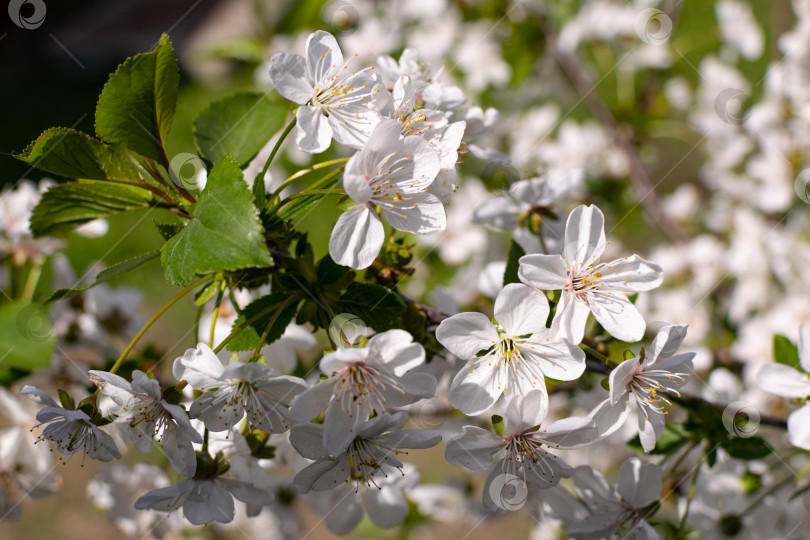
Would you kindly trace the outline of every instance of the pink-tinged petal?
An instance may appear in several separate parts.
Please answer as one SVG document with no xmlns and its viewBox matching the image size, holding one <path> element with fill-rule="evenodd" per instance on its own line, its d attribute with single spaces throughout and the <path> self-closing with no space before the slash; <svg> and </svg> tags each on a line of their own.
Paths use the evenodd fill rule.
<svg viewBox="0 0 810 540">
<path fill-rule="evenodd" d="M 789 415 L 787 423 L 790 441 L 793 445 L 806 450 L 810 450 L 810 403 L 795 411 Z"/>
<path fill-rule="evenodd" d="M 545 330 L 549 312 L 548 301 L 544 294 L 532 287 L 519 283 L 512 283 L 507 285 L 501 290 L 496 299 L 494 309 L 494 316 L 499 325 L 510 335 L 514 337 L 537 333 Z"/>
<path fill-rule="evenodd" d="M 464 467 L 470 470 L 477 471 L 487 470 L 491 465 L 496 454 L 505 447 L 504 440 L 493 433 L 475 426 L 464 426 L 462 435 L 448 441 L 446 447 L 445 458 L 451 464 Z"/>
<path fill-rule="evenodd" d="M 307 75 L 311 82 L 322 89 L 331 83 L 331 79 L 340 73 L 344 64 L 342 52 L 335 38 L 330 34 L 324 31 L 316 31 L 307 38 L 307 56 L 306 61 Z"/>
<path fill-rule="evenodd" d="M 333 133 L 332 129 L 326 117 L 319 108 L 307 105 L 302 105 L 298 110 L 296 114 L 297 122 L 297 127 L 296 144 L 302 151 L 313 154 L 320 153 L 329 148 Z"/>
<path fill-rule="evenodd" d="M 609 377 L 610 385 L 610 399 L 612 404 L 616 405 L 628 391 L 627 388 L 636 374 L 639 363 L 638 358 L 633 358 L 624 361 L 617 366 L 611 373 Z"/>
<path fill-rule="evenodd" d="M 464 360 L 472 359 L 481 351 L 489 349 L 498 341 L 499 337 L 496 328 L 486 316 L 480 313 L 467 312 L 454 315 L 442 321 L 436 331 L 437 340 L 454 355 Z"/>
<path fill-rule="evenodd" d="M 306 60 L 298 54 L 275 54 L 271 59 L 270 74 L 271 83 L 284 98 L 299 104 L 306 104 L 315 94 L 314 89 L 307 79 L 306 74 Z"/>
<path fill-rule="evenodd" d="M 599 431 L 594 420 L 588 417 L 569 417 L 554 422 L 546 429 L 540 429 L 535 436 L 553 448 L 572 449 L 577 448 L 591 443 L 599 437 Z"/>
<path fill-rule="evenodd" d="M 630 292 L 639 292 L 648 291 L 661 285 L 664 277 L 663 270 L 660 265 L 642 258 L 636 255 L 615 260 L 601 270 L 602 276 L 599 282 L 599 286 L 613 291 Z"/>
<path fill-rule="evenodd" d="M 646 410 L 642 407 L 638 405 L 637 412 L 638 416 L 639 436 L 644 451 L 648 453 L 653 450 L 658 439 L 664 431 L 665 425 L 665 418 L 663 414 L 653 413 L 648 415 Z"/>
<path fill-rule="evenodd" d="M 393 206 L 382 206 L 383 213 L 393 228 L 402 231 L 417 234 L 428 234 L 443 231 L 446 227 L 446 215 L 444 206 L 435 195 L 425 192 L 415 192 L 410 195 L 404 196 L 402 201 L 389 201 Z"/>
<path fill-rule="evenodd" d="M 565 288 L 568 278 L 568 270 L 565 262 L 560 255 L 531 254 L 520 257 L 518 275 L 520 280 L 524 283 L 533 287 L 544 290 L 561 290 Z"/>
<path fill-rule="evenodd" d="M 371 521 L 376 525 L 384 529 L 389 529 L 402 523 L 408 514 L 408 504 L 400 488 L 387 484 L 383 484 L 380 489 L 367 489 L 362 496 L 363 503 L 366 511 Z"/>
<path fill-rule="evenodd" d="M 607 332 L 617 339 L 630 343 L 637 342 L 642 339 L 646 326 L 644 319 L 636 307 L 623 295 L 619 294 L 606 296 L 590 293 L 588 304 L 594 316 Z"/>
<path fill-rule="evenodd" d="M 669 325 L 660 329 L 652 343 L 648 355 L 649 360 L 645 364 L 648 368 L 653 366 L 660 362 L 675 356 L 687 333 L 687 325 L 682 324 L 680 325 Z"/>
<path fill-rule="evenodd" d="M 579 344 L 583 339 L 588 316 L 591 310 L 588 303 L 566 291 L 563 291 L 552 324 L 552 333 L 559 338 L 566 340 L 573 344 Z"/>
<path fill-rule="evenodd" d="M 662 487 L 662 475 L 661 468 L 655 464 L 645 464 L 637 457 L 632 457 L 621 466 L 619 473 L 618 491 L 621 496 L 631 507 L 639 509 L 647 506 L 661 497 Z"/>
<path fill-rule="evenodd" d="M 533 362 L 541 370 L 544 375 L 553 379 L 564 381 L 574 380 L 580 377 L 584 371 L 586 363 L 584 351 L 579 347 L 565 340 L 547 337 L 548 332 L 533 336 L 522 343 L 520 350 L 526 361 Z"/>
<path fill-rule="evenodd" d="M 570 213 L 566 224 L 565 243 L 563 257 L 570 263 L 578 263 L 585 266 L 590 265 L 597 261 L 605 249 L 606 243 L 604 228 L 604 217 L 600 209 L 594 205 L 586 206 L 582 205 L 576 208 Z"/>
<path fill-rule="evenodd" d="M 790 398 L 804 398 L 810 396 L 810 377 L 787 365 L 775 363 L 764 365 L 760 370 L 757 376 L 757 383 L 760 388 L 765 391 L 772 394 Z"/>
<path fill-rule="evenodd" d="M 799 354 L 801 366 L 806 372 L 810 373 L 810 323 L 805 323 L 800 327 L 799 350 Z"/>
<path fill-rule="evenodd" d="M 290 416 L 297 422 L 308 422 L 325 412 L 332 397 L 335 384 L 337 383 L 337 378 L 330 378 L 317 383 L 297 396 L 291 403 Z"/>
<path fill-rule="evenodd" d="M 359 270 L 370 266 L 379 252 L 385 238 L 384 228 L 377 214 L 364 205 L 358 205 L 350 208 L 341 215 L 336 224 L 330 237 L 329 250 L 331 257 L 337 264 L 350 267 Z"/>
<path fill-rule="evenodd" d="M 629 398 L 629 394 L 626 394 L 619 402 L 614 405 L 609 398 L 601 402 L 588 416 L 593 418 L 599 432 L 599 437 L 606 437 L 615 432 L 625 424 L 628 415 L 630 411 Z"/>
<path fill-rule="evenodd" d="M 523 395 L 516 394 L 508 400 L 504 417 L 504 432 L 507 436 L 521 433 L 536 426 L 540 425 L 547 414 L 548 410 L 548 398 L 544 383 L 540 388 L 531 390 Z"/>
<path fill-rule="evenodd" d="M 488 355 L 467 363 L 454 378 L 448 392 L 448 401 L 455 407 L 467 415 L 474 416 L 482 413 L 491 407 L 505 391 L 507 378 L 507 370 L 496 366 L 500 359 Z"/>
</svg>

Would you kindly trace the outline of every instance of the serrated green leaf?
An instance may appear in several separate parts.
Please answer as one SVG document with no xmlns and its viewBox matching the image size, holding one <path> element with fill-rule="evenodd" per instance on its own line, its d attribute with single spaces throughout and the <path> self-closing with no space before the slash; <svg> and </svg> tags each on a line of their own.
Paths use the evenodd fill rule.
<svg viewBox="0 0 810 540">
<path fill-rule="evenodd" d="M 97 104 L 95 124 L 97 136 L 103 140 L 122 145 L 142 155 L 167 165 L 163 148 L 174 117 L 179 83 L 179 72 L 171 43 L 165 33 L 152 51 L 139 54 L 126 60 L 110 77 L 103 89 Z"/>
<path fill-rule="evenodd" d="M 22 152 L 14 157 L 41 170 L 64 177 L 103 180 L 137 181 L 140 176 L 138 170 L 128 157 L 113 147 L 76 130 L 65 128 L 52 128 L 45 131 Z"/>
<path fill-rule="evenodd" d="M 358 317 L 366 324 L 376 330 L 385 329 L 387 325 L 405 312 L 406 305 L 400 296 L 383 286 L 367 283 L 353 283 L 340 298 L 342 312 L 350 313 Z"/>
<path fill-rule="evenodd" d="M 519 262 L 520 258 L 525 255 L 525 252 L 521 246 L 516 242 L 513 239 L 510 244 L 510 247 L 507 259 L 507 263 L 504 275 L 503 285 L 505 286 L 512 283 L 519 283 L 520 281 L 518 276 Z"/>
<path fill-rule="evenodd" d="M 213 167 L 205 187 L 191 211 L 193 218 L 180 233 L 170 239 L 161 249 L 161 261 L 168 282 L 173 285 L 188 286 L 195 273 L 230 271 L 243 268 L 272 266 L 273 262 L 267 249 L 264 238 L 264 230 L 253 202 L 253 197 L 234 158 L 226 157 Z"/>
<path fill-rule="evenodd" d="M 140 256 L 134 257 L 114 264 L 99 272 L 94 282 L 86 286 L 57 289 L 47 299 L 45 303 L 53 302 L 60 299 L 74 296 L 90 288 L 124 274 L 134 269 L 159 256 L 159 251 L 153 251 Z"/>
<path fill-rule="evenodd" d="M 35 238 L 66 232 L 95 219 L 150 206 L 150 196 L 148 192 L 136 187 L 94 180 L 85 180 L 78 182 L 72 182 L 53 186 L 47 191 L 34 209 L 30 223 L 30 228 Z"/>
<path fill-rule="evenodd" d="M 265 344 L 269 344 L 280 338 L 289 324 L 295 316 L 299 303 L 296 299 L 284 307 L 284 302 L 289 299 L 289 295 L 282 293 L 277 293 L 262 297 L 249 304 L 242 312 L 233 324 L 233 331 L 260 314 L 252 323 L 241 331 L 227 344 L 226 349 L 230 351 L 242 351 L 254 349 L 258 346 L 261 335 L 265 332 L 270 321 L 275 317 L 273 324 L 267 335 Z"/>
<path fill-rule="evenodd" d="M 273 135 L 282 128 L 288 110 L 284 105 L 271 102 L 267 99 L 265 94 L 244 92 L 231 95 L 213 102 L 203 109 L 194 120 L 193 130 L 196 145 L 202 155 L 213 162 L 217 162 L 229 154 L 239 163 L 240 167 L 247 165 L 267 143 Z"/>
<path fill-rule="evenodd" d="M 165 240 L 168 240 L 179 233 L 184 227 L 184 224 L 180 223 L 160 223 L 154 220 L 154 223 L 158 231 Z"/>
<path fill-rule="evenodd" d="M 49 315 L 44 308 L 36 304 L 30 304 L 22 302 L 13 302 L 0 305 L 0 367 L 32 370 L 36 368 L 49 366 L 55 346 L 55 333 Z"/>
<path fill-rule="evenodd" d="M 796 369 L 801 369 L 801 365 L 797 346 L 792 343 L 788 338 L 782 335 L 774 335 L 773 342 L 773 350 L 774 360 L 778 363 L 784 364 L 792 367 Z"/>
</svg>

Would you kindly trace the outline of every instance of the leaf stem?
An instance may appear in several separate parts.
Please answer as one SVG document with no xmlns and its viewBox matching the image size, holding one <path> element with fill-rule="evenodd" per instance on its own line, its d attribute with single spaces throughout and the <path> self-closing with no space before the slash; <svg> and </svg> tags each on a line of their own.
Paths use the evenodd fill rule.
<svg viewBox="0 0 810 540">
<path fill-rule="evenodd" d="M 209 343 L 209 347 L 213 347 L 216 324 L 218 317 L 220 309 L 220 305 L 224 294 L 224 290 L 221 286 L 219 291 L 212 316 L 212 320 L 210 330 Z"/>
<path fill-rule="evenodd" d="M 270 165 L 280 148 L 282 144 L 293 128 L 296 124 L 296 117 L 294 117 L 287 126 L 272 150 L 260 173 L 254 178 L 254 183 L 258 181 L 263 182 Z"/>
<path fill-rule="evenodd" d="M 209 277 L 204 277 L 190 285 L 181 291 L 171 299 L 152 316 L 144 325 L 130 342 L 109 371 L 114 374 L 118 370 L 134 347 L 137 343 L 162 314 L 166 312 L 169 308 L 202 283 L 211 278 Z"/>
<path fill-rule="evenodd" d="M 216 353 L 220 352 L 232 339 L 247 327 L 257 320 L 273 310 L 275 304 L 262 310 L 251 317 L 234 330 L 221 342 L 212 350 Z"/>
<path fill-rule="evenodd" d="M 351 158 L 341 158 L 316 164 L 306 169 L 303 169 L 295 173 L 286 179 L 273 193 L 273 197 L 279 196 L 282 190 L 295 180 L 309 173 L 319 169 L 339 164 L 345 163 Z M 323 178 L 315 183 L 313 187 L 318 183 L 323 181 Z"/>
<path fill-rule="evenodd" d="M 260 339 L 253 356 L 258 356 L 262 347 L 268 336 L 270 331 L 282 313 L 290 304 L 294 300 L 296 301 L 300 299 L 300 295 L 294 295 L 287 298 L 279 307 L 268 323 Z"/>
</svg>

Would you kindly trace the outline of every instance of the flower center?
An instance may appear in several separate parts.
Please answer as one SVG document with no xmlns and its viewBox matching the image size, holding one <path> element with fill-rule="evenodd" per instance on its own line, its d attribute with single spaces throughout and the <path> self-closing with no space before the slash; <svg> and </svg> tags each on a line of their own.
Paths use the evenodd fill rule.
<svg viewBox="0 0 810 540">
<path fill-rule="evenodd" d="M 627 391 L 632 393 L 636 396 L 638 404 L 644 409 L 647 416 L 651 412 L 658 414 L 670 414 L 665 408 L 672 404 L 661 392 L 674 394 L 680 397 L 680 392 L 676 389 L 690 375 L 686 373 L 676 373 L 664 370 L 645 370 L 637 365 L 633 377 L 627 387 Z"/>
<path fill-rule="evenodd" d="M 396 377 L 390 374 L 372 367 L 364 362 L 357 362 L 338 371 L 339 380 L 335 388 L 333 395 L 351 419 L 356 414 L 362 416 L 369 413 L 373 410 L 380 414 L 386 413 L 386 394 L 388 389 L 392 388 L 404 396 L 408 394 L 401 389 Z"/>
<path fill-rule="evenodd" d="M 544 478 L 553 484 L 555 477 L 553 469 L 548 462 L 549 459 L 554 459 L 558 457 L 543 449 L 543 442 L 532 436 L 534 432 L 530 431 L 504 438 L 507 442 L 506 451 L 506 458 L 504 462 L 504 473 L 507 467 L 522 468 L 524 482 L 528 474 L 534 474 Z"/>
</svg>

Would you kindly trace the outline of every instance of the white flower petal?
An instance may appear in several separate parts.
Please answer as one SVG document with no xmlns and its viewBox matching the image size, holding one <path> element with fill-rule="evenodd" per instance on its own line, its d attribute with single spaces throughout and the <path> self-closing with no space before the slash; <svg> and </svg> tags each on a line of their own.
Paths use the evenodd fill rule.
<svg viewBox="0 0 810 540">
<path fill-rule="evenodd" d="M 647 324 L 638 310 L 629 299 L 620 294 L 607 296 L 591 294 L 589 296 L 589 306 L 594 316 L 610 335 L 622 341 L 633 343 L 642 339 Z"/>
<path fill-rule="evenodd" d="M 668 359 L 676 354 L 686 336 L 688 326 L 684 324 L 678 325 L 668 325 L 660 329 L 652 343 L 648 355 L 649 360 L 645 363 L 648 368 L 657 364 L 657 362 Z"/>
<path fill-rule="evenodd" d="M 593 419 L 588 417 L 569 417 L 554 422 L 546 429 L 541 429 L 536 436 L 553 447 L 557 447 L 565 449 L 571 449 L 580 447 L 589 444 L 598 438 L 599 432 Z"/>
<path fill-rule="evenodd" d="M 445 457 L 448 462 L 454 465 L 461 466 L 474 471 L 483 471 L 490 467 L 496 454 L 505 446 L 503 439 L 488 431 L 475 426 L 464 426 L 462 435 L 447 441 Z"/>
<path fill-rule="evenodd" d="M 477 353 L 490 348 L 499 338 L 496 328 L 486 316 L 480 313 L 467 312 L 454 315 L 442 321 L 436 331 L 436 337 L 441 344 L 454 355 L 462 359 L 467 360 L 474 358 Z"/>
<path fill-rule="evenodd" d="M 518 276 L 521 281 L 526 284 L 544 290 L 561 290 L 565 288 L 567 281 L 567 267 L 565 262 L 561 256 L 556 255 L 532 254 L 523 256 L 519 260 Z"/>
<path fill-rule="evenodd" d="M 416 192 L 404 197 L 403 201 L 393 201 L 394 208 L 382 207 L 384 215 L 393 228 L 402 231 L 417 234 L 428 234 L 443 231 L 446 227 L 446 216 L 444 205 L 435 195 L 425 192 Z"/>
<path fill-rule="evenodd" d="M 512 283 L 505 286 L 497 296 L 494 307 L 494 315 L 497 322 L 510 335 L 514 337 L 537 333 L 546 329 L 546 323 L 549 313 L 548 301 L 544 294 L 535 288 L 519 283 Z"/>
<path fill-rule="evenodd" d="M 655 464 L 643 464 L 638 457 L 632 457 L 621 466 L 619 473 L 618 491 L 625 502 L 638 509 L 643 508 L 660 498 L 662 489 L 662 475 L 661 468 Z"/>
<path fill-rule="evenodd" d="M 613 291 L 630 292 L 637 292 L 648 291 L 657 287 L 662 283 L 664 277 L 663 270 L 660 265 L 642 258 L 637 255 L 615 260 L 608 264 L 606 269 L 602 271 L 602 275 L 599 285 Z"/>
<path fill-rule="evenodd" d="M 805 405 L 789 415 L 787 423 L 790 441 L 793 445 L 806 450 L 810 450 L 810 405 Z"/>
<path fill-rule="evenodd" d="M 494 197 L 486 201 L 475 209 L 473 222 L 478 223 L 487 224 L 500 229 L 515 229 L 518 225 L 518 220 L 517 216 L 520 211 L 520 208 L 511 197 Z"/>
<path fill-rule="evenodd" d="M 306 104 L 315 94 L 313 87 L 308 81 L 306 75 L 306 60 L 298 54 L 275 54 L 271 59 L 270 78 L 271 83 L 284 98 L 299 104 Z"/>
<path fill-rule="evenodd" d="M 408 504 L 403 495 L 402 490 L 394 486 L 383 484 L 380 489 L 367 489 L 363 495 L 362 499 L 367 513 L 372 522 L 379 527 L 386 529 L 394 527 L 402 523 L 407 516 L 408 512 Z"/>
<path fill-rule="evenodd" d="M 526 340 L 521 346 L 521 353 L 527 361 L 535 362 L 544 375 L 553 379 L 565 381 L 574 380 L 580 377 L 585 369 L 585 353 L 581 348 L 565 340 L 547 338 L 548 333 L 542 333 Z"/>
<path fill-rule="evenodd" d="M 633 358 L 624 361 L 617 366 L 610 374 L 609 378 L 610 384 L 610 399 L 612 404 L 617 404 L 627 392 L 627 387 L 635 376 L 635 372 L 639 362 L 637 358 Z"/>
<path fill-rule="evenodd" d="M 320 153 L 326 150 L 330 145 L 333 133 L 332 129 L 326 117 L 319 108 L 307 105 L 302 105 L 297 111 L 296 115 L 297 121 L 297 130 L 296 141 L 297 145 L 302 151 L 313 154 Z"/>
<path fill-rule="evenodd" d="M 607 437 L 622 427 L 625 423 L 630 410 L 629 399 L 629 394 L 627 394 L 617 403 L 613 404 L 609 398 L 601 402 L 589 415 L 594 421 L 599 431 L 600 437 Z"/>
<path fill-rule="evenodd" d="M 334 386 L 338 380 L 335 379 L 326 379 L 317 383 L 297 396 L 291 404 L 290 415 L 296 421 L 302 423 L 308 422 L 320 415 L 325 411 L 329 403 L 332 398 Z"/>
<path fill-rule="evenodd" d="M 590 312 L 589 305 L 579 298 L 564 290 L 558 304 L 554 319 L 552 322 L 552 332 L 558 337 L 566 340 L 573 344 L 579 344 L 583 339 L 588 316 Z"/>
<path fill-rule="evenodd" d="M 340 73 L 344 64 L 342 52 L 334 36 L 324 31 L 316 31 L 308 36 L 306 49 L 307 55 L 306 61 L 307 75 L 309 79 L 313 84 L 322 88 L 328 85 L 331 79 Z"/>
<path fill-rule="evenodd" d="M 806 372 L 810 372 L 810 323 L 805 323 L 800 327 L 799 350 L 799 354 L 801 366 Z"/>
<path fill-rule="evenodd" d="M 769 393 L 790 398 L 804 398 L 810 396 L 810 377 L 787 365 L 775 363 L 764 365 L 760 370 L 757 376 L 757 384 L 763 390 Z"/>
<path fill-rule="evenodd" d="M 371 265 L 379 252 L 385 239 L 384 228 L 378 216 L 365 205 L 358 205 L 350 208 L 341 215 L 336 224 L 330 237 L 329 250 L 331 257 L 337 264 L 350 267 L 354 269 L 363 269 Z"/>
<path fill-rule="evenodd" d="M 604 229 L 604 217 L 600 209 L 594 205 L 586 206 L 582 205 L 577 207 L 570 213 L 566 224 L 565 243 L 563 257 L 571 263 L 578 263 L 587 266 L 596 261 L 604 251 L 606 244 Z"/>
<path fill-rule="evenodd" d="M 225 369 L 222 363 L 215 353 L 205 343 L 199 343 L 195 349 L 188 349 L 183 356 L 176 359 L 173 365 L 173 375 L 178 380 L 185 380 L 193 389 L 202 390 L 218 387 L 220 383 L 219 378 Z"/>
</svg>

